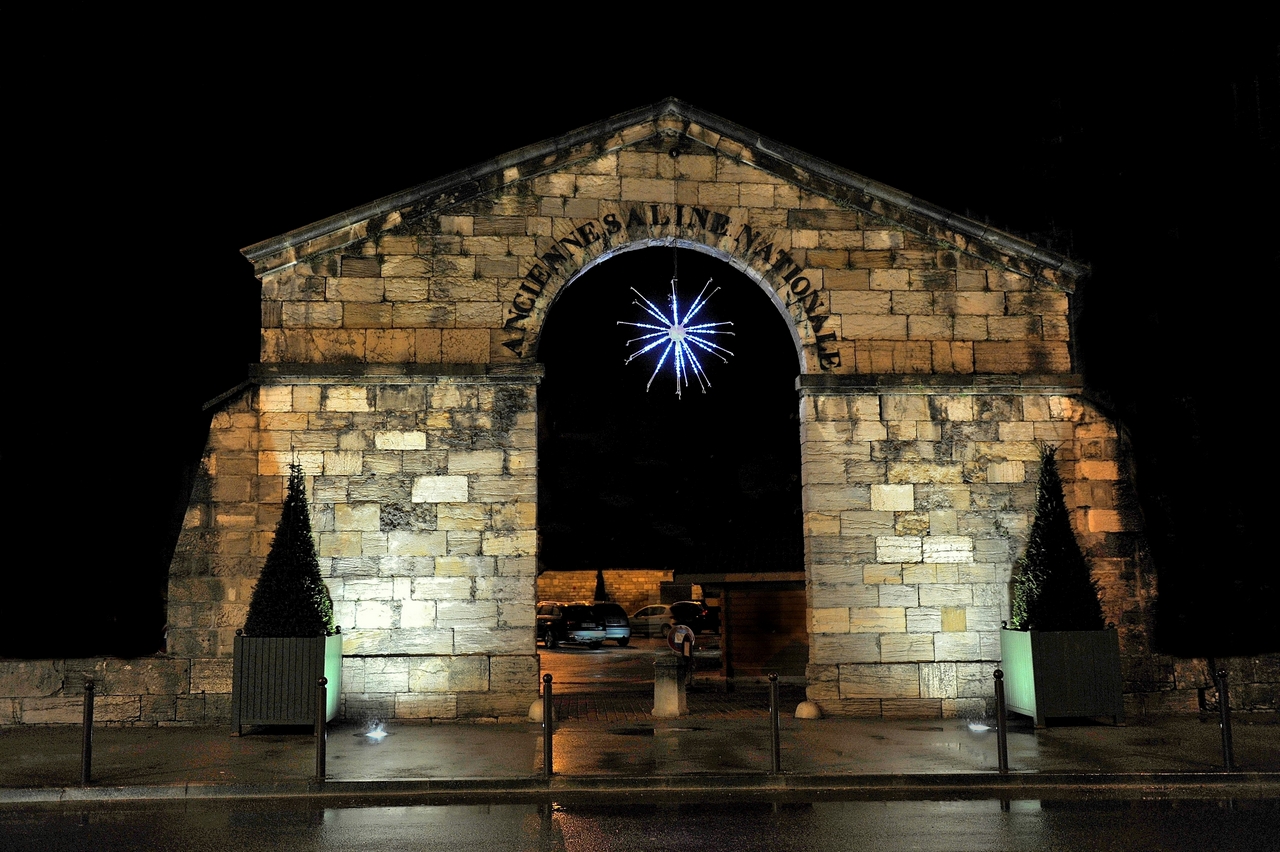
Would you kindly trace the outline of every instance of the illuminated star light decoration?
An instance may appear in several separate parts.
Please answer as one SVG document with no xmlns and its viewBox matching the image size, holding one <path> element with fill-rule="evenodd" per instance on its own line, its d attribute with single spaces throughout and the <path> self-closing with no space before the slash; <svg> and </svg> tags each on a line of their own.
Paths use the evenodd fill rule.
<svg viewBox="0 0 1280 852">
<path fill-rule="evenodd" d="M 726 356 L 734 353 L 712 341 L 714 336 L 735 334 L 720 327 L 732 326 L 733 322 L 715 322 L 693 325 L 689 324 L 720 287 L 707 294 L 713 279 L 708 280 L 702 291 L 684 315 L 680 314 L 676 289 L 677 277 L 672 277 L 671 310 L 669 317 L 632 286 L 631 290 L 640 298 L 634 302 L 662 324 L 619 321 L 618 325 L 627 325 L 653 331 L 627 341 L 626 345 L 639 344 L 641 348 L 630 354 L 624 363 L 628 364 L 636 358 L 660 347 L 664 347 L 646 387 L 646 392 L 670 356 L 674 368 L 677 398 L 682 398 L 682 390 L 689 386 L 689 375 L 693 375 L 704 394 L 711 383 L 693 347 L 697 347 L 727 362 Z"/>
</svg>

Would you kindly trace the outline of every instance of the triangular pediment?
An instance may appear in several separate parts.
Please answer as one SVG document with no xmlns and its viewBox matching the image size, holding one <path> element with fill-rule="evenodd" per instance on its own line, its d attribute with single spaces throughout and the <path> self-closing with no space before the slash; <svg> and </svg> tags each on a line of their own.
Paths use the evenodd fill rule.
<svg viewBox="0 0 1280 852">
<path fill-rule="evenodd" d="M 501 365 L 534 360 L 545 318 L 562 289 L 598 263 L 643 247 L 677 246 L 714 255 L 752 278 L 789 319 L 803 373 L 912 375 L 1063 374 L 1071 371 L 1069 295 L 1088 268 L 1013 236 L 772 140 L 673 98 L 569 132 L 245 248 L 263 285 L 263 363 L 353 363 Z"/>
<path fill-rule="evenodd" d="M 1071 291 L 1088 267 L 1029 242 L 763 136 L 747 128 L 672 97 L 516 150 L 490 160 L 418 185 L 242 249 L 259 276 L 270 275 L 303 259 L 335 250 L 412 224 L 429 216 L 472 204 L 523 182 L 571 170 L 577 164 L 626 150 L 645 150 L 663 154 L 707 150 L 788 183 L 800 191 L 830 200 L 836 209 L 882 221 L 980 259 Z"/>
</svg>

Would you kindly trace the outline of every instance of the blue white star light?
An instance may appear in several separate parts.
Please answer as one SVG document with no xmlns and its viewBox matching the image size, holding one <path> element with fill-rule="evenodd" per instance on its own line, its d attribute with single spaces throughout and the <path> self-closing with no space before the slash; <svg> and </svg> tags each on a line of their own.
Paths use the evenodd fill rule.
<svg viewBox="0 0 1280 852">
<path fill-rule="evenodd" d="M 626 345 L 639 344 L 641 348 L 630 354 L 625 363 L 629 364 L 632 360 L 659 347 L 664 347 L 646 387 L 646 392 L 670 356 L 675 374 L 676 396 L 682 398 L 682 390 L 688 386 L 690 373 L 696 379 L 703 393 L 711 384 L 693 347 L 697 347 L 720 358 L 727 364 L 726 355 L 734 354 L 713 341 L 713 336 L 734 334 L 720 327 L 731 326 L 732 322 L 716 322 L 691 325 L 690 323 L 720 287 L 707 294 L 713 279 L 709 279 L 698 297 L 682 317 L 680 313 L 676 289 L 677 279 L 673 277 L 670 301 L 670 315 L 665 314 L 632 286 L 631 290 L 640 298 L 634 304 L 642 308 L 661 324 L 619 321 L 618 325 L 627 325 L 652 331 L 627 341 Z"/>
</svg>

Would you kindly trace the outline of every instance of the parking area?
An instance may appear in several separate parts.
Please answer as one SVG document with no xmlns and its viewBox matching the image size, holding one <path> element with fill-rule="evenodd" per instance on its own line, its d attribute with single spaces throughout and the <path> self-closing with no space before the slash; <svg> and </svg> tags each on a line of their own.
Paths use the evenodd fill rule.
<svg viewBox="0 0 1280 852">
<path fill-rule="evenodd" d="M 561 646 L 550 650 L 539 647 L 542 673 L 552 675 L 556 717 L 561 722 L 652 722 L 654 667 L 654 657 L 672 653 L 664 640 L 653 638 L 633 638 L 626 648 L 609 642 L 599 649 Z M 688 690 L 689 711 L 701 717 L 723 719 L 765 719 L 768 715 L 767 684 L 752 679 L 728 684 L 720 672 L 719 635 L 701 634 L 695 647 L 696 670 L 693 683 Z M 792 709 L 805 698 L 803 684 L 787 683 L 780 685 L 781 706 Z"/>
<path fill-rule="evenodd" d="M 654 675 L 653 660 L 656 655 L 672 653 L 664 639 L 633 637 L 625 648 L 609 641 L 596 650 L 581 646 L 559 646 L 553 649 L 538 647 L 542 673 L 553 675 L 553 688 L 560 692 L 647 691 L 651 694 Z M 712 634 L 699 635 L 694 649 L 698 673 L 707 678 L 719 680 L 719 636 Z"/>
</svg>

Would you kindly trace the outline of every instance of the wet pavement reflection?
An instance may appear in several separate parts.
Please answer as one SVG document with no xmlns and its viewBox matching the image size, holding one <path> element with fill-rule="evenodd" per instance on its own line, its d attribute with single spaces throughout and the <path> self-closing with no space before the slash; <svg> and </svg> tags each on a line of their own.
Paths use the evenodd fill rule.
<svg viewBox="0 0 1280 852">
<path fill-rule="evenodd" d="M 984 800 L 962 801 L 670 801 L 651 803 L 424 805 L 387 803 L 379 806 L 339 807 L 313 800 L 254 800 L 137 805 L 32 807 L 0 810 L 0 847 L 15 850 L 218 850 L 246 848 L 289 850 L 421 849 L 496 852 L 500 850 L 562 850 L 566 852 L 752 850 L 1082 850 L 1274 850 L 1280 833 L 1280 804 L 1274 801 L 1098 801 Z"/>
</svg>

